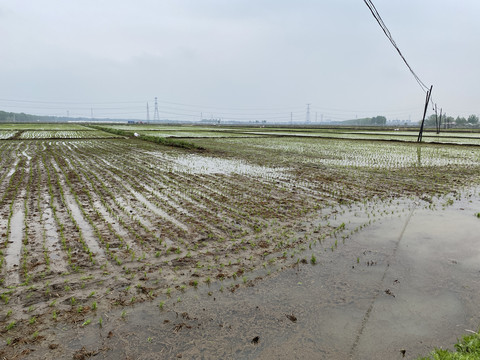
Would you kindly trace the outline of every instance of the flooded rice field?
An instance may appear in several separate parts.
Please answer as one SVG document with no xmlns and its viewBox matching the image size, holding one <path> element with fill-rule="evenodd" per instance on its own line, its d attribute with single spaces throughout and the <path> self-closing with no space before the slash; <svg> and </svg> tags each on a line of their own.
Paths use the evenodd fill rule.
<svg viewBox="0 0 480 360">
<path fill-rule="evenodd" d="M 71 140 L 14 139 L 0 141 L 0 210 L 1 268 L 0 355 L 9 358 L 46 358 L 96 355 L 100 358 L 283 358 L 392 358 L 425 354 L 430 347 L 451 343 L 468 329 L 476 330 L 480 324 L 474 304 L 478 302 L 479 258 L 477 238 L 480 222 L 474 215 L 480 211 L 479 195 L 480 157 L 476 148 L 433 145 L 389 144 L 302 138 L 230 138 L 191 139 L 204 150 L 185 150 L 132 139 L 78 139 L 73 136 Z"/>
</svg>

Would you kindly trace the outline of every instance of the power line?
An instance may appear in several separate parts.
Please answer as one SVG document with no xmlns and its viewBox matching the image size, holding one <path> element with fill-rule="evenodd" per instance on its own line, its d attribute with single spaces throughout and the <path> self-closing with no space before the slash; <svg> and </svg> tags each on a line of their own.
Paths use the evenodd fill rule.
<svg viewBox="0 0 480 360">
<path fill-rule="evenodd" d="M 425 85 L 425 84 L 413 70 L 397 45 L 390 32 L 377 10 L 372 1 L 370 0 L 363 0 L 371 12 L 377 22 L 380 26 L 386 36 L 397 51 L 400 56 L 417 82 L 425 93 L 429 90 L 429 87 Z"/>
</svg>

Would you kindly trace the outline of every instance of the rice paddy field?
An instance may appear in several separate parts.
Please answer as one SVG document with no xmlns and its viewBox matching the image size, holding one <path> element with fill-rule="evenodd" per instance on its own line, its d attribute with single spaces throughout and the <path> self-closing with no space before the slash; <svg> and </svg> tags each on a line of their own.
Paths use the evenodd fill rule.
<svg viewBox="0 0 480 360">
<path fill-rule="evenodd" d="M 301 262 L 315 264 L 328 252 L 341 251 L 339 243 L 348 244 L 348 238 L 383 217 L 404 213 L 415 202 L 426 208 L 450 206 L 462 194 L 478 197 L 471 189 L 480 184 L 480 132 L 426 133 L 422 144 L 416 144 L 416 133 L 407 131 L 230 127 L 157 126 L 153 125 L 1 124 L 0 129 L 0 332 L 0 357 L 21 358 L 35 349 L 48 346 L 52 329 L 63 323 L 88 328 L 102 327 L 106 312 L 151 301 L 163 307 L 179 301 L 193 289 L 211 287 L 206 297 L 217 291 L 232 291 L 259 283 L 266 277 Z M 157 138 L 178 138 L 192 146 L 189 150 L 172 142 L 167 145 L 143 140 L 142 135 Z M 318 253 L 307 253 L 313 246 L 319 246 Z"/>
</svg>

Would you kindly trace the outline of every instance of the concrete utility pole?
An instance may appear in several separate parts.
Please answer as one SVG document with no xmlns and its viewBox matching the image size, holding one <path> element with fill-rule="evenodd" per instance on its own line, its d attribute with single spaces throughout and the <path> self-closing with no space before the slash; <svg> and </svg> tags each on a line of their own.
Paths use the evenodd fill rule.
<svg viewBox="0 0 480 360">
<path fill-rule="evenodd" d="M 148 123 L 150 120 L 149 105 L 147 101 L 146 106 L 146 112 L 147 110 L 146 119 Z"/>
<path fill-rule="evenodd" d="M 312 104 L 308 103 L 307 106 L 306 119 L 306 123 L 309 124 L 310 122 L 310 105 Z"/>
<path fill-rule="evenodd" d="M 293 125 L 293 112 L 291 112 L 290 115 L 290 124 Z"/>
</svg>

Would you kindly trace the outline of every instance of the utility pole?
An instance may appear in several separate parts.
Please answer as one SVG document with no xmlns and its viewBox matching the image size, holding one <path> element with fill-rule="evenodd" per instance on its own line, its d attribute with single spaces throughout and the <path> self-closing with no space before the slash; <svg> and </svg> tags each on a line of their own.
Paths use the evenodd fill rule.
<svg viewBox="0 0 480 360">
<path fill-rule="evenodd" d="M 155 102 L 154 115 L 153 119 L 154 121 L 158 121 L 160 120 L 159 117 L 158 104 L 157 97 L 155 97 Z"/>
<path fill-rule="evenodd" d="M 146 109 L 147 113 L 146 116 L 147 124 L 150 120 L 149 105 L 147 101 L 146 105 Z"/>
<path fill-rule="evenodd" d="M 293 125 L 293 112 L 291 112 L 290 115 L 290 125 Z"/>
<path fill-rule="evenodd" d="M 425 118 L 429 103 L 431 94 L 433 87 L 433 85 L 432 84 L 429 90 L 428 90 L 426 94 L 426 98 L 423 116 L 419 133 L 417 140 L 417 142 L 421 142 L 422 140 L 424 125 Z"/>
<path fill-rule="evenodd" d="M 93 108 L 91 108 L 91 117 L 92 121 L 94 117 L 93 114 Z"/>
<path fill-rule="evenodd" d="M 306 123 L 309 124 L 310 122 L 310 105 L 312 104 L 308 103 L 307 106 L 306 119 Z"/>
</svg>

